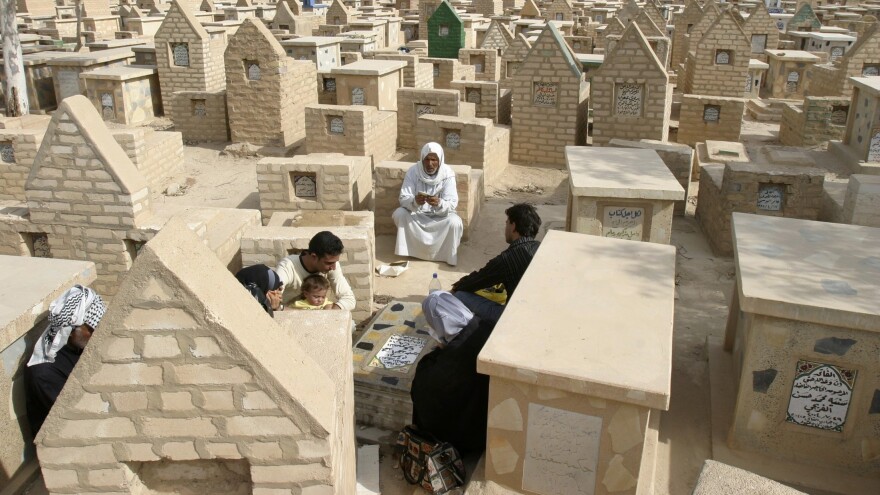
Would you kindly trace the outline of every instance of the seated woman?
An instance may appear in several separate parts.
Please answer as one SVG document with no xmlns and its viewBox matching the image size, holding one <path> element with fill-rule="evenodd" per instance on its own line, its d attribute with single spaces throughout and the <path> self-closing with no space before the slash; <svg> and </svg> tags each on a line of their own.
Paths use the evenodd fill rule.
<svg viewBox="0 0 880 495">
<path fill-rule="evenodd" d="M 274 317 L 274 311 L 281 309 L 282 285 L 281 279 L 274 270 L 262 264 L 258 264 L 239 270 L 235 275 L 236 279 L 242 284 L 261 305 L 269 315 Z"/>
<path fill-rule="evenodd" d="M 400 208 L 394 211 L 392 217 L 398 229 L 395 250 L 396 255 L 413 257 L 431 261 L 438 260 L 453 266 L 457 264 L 457 251 L 463 232 L 463 224 L 461 219 L 455 212 L 458 202 L 458 198 L 455 174 L 449 166 L 445 164 L 443 148 L 438 144 L 431 141 L 422 148 L 420 162 L 415 164 L 407 171 L 399 196 Z"/>
<path fill-rule="evenodd" d="M 476 372 L 477 357 L 495 325 L 482 322 L 449 292 L 436 291 L 423 301 L 423 311 L 430 327 L 432 336 L 440 342 L 441 346 L 423 357 L 418 364 L 411 388 L 411 395 L 413 406 L 413 424 L 420 430 L 430 433 L 440 440 L 450 442 L 464 456 L 485 450 L 489 377 Z"/>
</svg>

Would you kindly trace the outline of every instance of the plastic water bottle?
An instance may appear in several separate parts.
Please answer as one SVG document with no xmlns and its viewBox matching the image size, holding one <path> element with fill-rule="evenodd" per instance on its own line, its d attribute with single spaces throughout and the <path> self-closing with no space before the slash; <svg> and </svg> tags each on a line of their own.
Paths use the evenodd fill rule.
<svg viewBox="0 0 880 495">
<path fill-rule="evenodd" d="M 438 273 L 433 273 L 433 277 L 429 283 L 428 292 L 430 294 L 436 291 L 442 290 L 442 287 L 438 277 Z"/>
</svg>

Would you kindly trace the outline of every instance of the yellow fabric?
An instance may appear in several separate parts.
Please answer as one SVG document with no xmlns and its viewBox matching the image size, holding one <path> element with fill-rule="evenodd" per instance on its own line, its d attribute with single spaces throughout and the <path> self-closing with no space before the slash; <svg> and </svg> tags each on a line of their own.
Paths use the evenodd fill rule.
<svg viewBox="0 0 880 495">
<path fill-rule="evenodd" d="M 475 294 L 502 305 L 505 305 L 507 300 L 507 293 L 505 288 L 503 284 L 498 284 L 488 289 L 482 289 L 475 292 Z"/>
<path fill-rule="evenodd" d="M 325 300 L 324 306 L 317 306 L 309 304 L 306 300 L 302 299 L 294 301 L 293 307 L 294 309 L 315 310 L 319 310 L 323 309 L 328 306 L 333 306 L 334 302 L 329 300 Z"/>
</svg>

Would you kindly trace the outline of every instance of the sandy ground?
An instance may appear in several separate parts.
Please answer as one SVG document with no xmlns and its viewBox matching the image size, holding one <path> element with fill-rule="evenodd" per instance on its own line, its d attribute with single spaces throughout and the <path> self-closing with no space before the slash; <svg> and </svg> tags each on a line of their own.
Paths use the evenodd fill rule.
<svg viewBox="0 0 880 495">
<path fill-rule="evenodd" d="M 729 296 L 733 286 L 734 266 L 731 258 L 714 256 L 693 216 L 695 198 L 691 197 L 687 216 L 674 218 L 671 243 L 677 248 L 676 289 L 671 407 L 661 418 L 655 488 L 656 495 L 678 495 L 691 493 L 705 458 L 711 458 L 710 400 L 706 342 L 707 336 L 723 337 Z M 568 179 L 565 170 L 511 165 L 498 183 L 490 185 L 469 239 L 461 244 L 458 267 L 413 259 L 410 269 L 398 278 L 375 277 L 376 301 L 392 299 L 421 302 L 432 274 L 437 273 L 444 287 L 448 287 L 462 275 L 480 267 L 503 249 L 504 209 L 514 203 L 524 201 L 536 204 L 543 219 L 542 235 L 549 229 L 564 229 Z M 181 194 L 174 196 L 158 195 L 156 203 L 170 205 L 193 205 L 238 208 L 258 208 L 255 167 L 259 157 L 237 157 L 221 154 L 223 146 L 201 144 L 185 148 L 185 173 L 169 180 L 183 186 Z M 388 495 L 407 495 L 424 492 L 406 484 L 390 456 L 390 448 L 382 446 L 381 493 Z M 746 121 L 743 130 L 743 141 L 754 157 L 760 144 L 774 144 L 777 125 Z M 377 264 L 399 260 L 393 253 L 393 236 L 377 236 Z M 845 174 L 829 165 L 829 179 L 846 181 Z M 29 493 L 43 493 L 37 484 Z M 696 195 L 696 183 L 691 185 L 690 196 Z"/>
</svg>

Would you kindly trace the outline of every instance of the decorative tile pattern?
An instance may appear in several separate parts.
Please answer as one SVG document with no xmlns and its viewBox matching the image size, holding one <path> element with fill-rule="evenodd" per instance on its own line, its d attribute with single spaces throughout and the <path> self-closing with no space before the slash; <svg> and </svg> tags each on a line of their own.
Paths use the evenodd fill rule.
<svg viewBox="0 0 880 495">
<path fill-rule="evenodd" d="M 0 143 L 0 160 L 5 163 L 16 163 L 14 148 L 11 143 Z"/>
<path fill-rule="evenodd" d="M 173 58 L 173 62 L 175 66 L 189 67 L 190 63 L 189 51 L 188 47 L 188 43 L 172 43 L 171 46 Z"/>
<path fill-rule="evenodd" d="M 804 360 L 798 360 L 786 417 L 787 422 L 819 429 L 842 432 L 852 397 L 852 392 L 858 371 L 847 369 L 834 365 Z"/>
<path fill-rule="evenodd" d="M 461 139 L 460 134 L 456 131 L 449 131 L 446 135 L 446 147 L 450 149 L 460 149 L 460 144 Z"/>
</svg>

